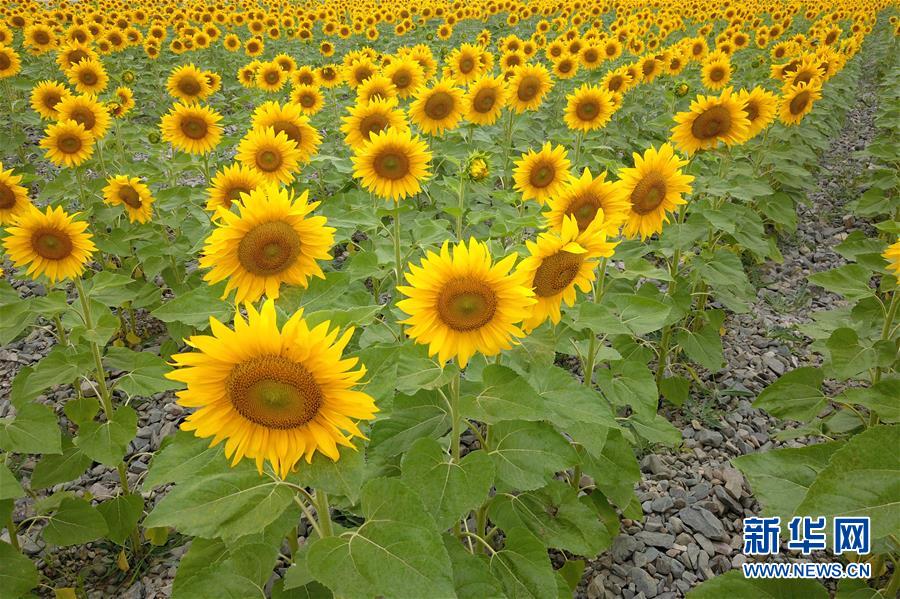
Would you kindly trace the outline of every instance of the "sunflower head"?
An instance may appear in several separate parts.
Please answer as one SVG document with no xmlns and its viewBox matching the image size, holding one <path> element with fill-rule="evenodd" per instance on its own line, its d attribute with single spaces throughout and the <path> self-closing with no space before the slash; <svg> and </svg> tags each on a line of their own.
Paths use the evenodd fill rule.
<svg viewBox="0 0 900 599">
<path fill-rule="evenodd" d="M 541 205 L 561 191 L 571 177 L 570 170 L 571 165 L 564 147 L 560 145 L 553 147 L 549 141 L 538 151 L 530 150 L 516 162 L 513 176 L 515 183 L 514 188 L 522 193 L 523 200 L 535 199 Z"/>
<path fill-rule="evenodd" d="M 321 137 L 317 130 L 311 125 L 308 118 L 299 105 L 292 103 L 280 104 L 273 101 L 268 101 L 257 107 L 252 116 L 251 125 L 254 129 L 272 128 L 276 134 L 283 133 L 295 145 L 298 152 L 297 157 L 300 162 L 305 163 L 316 153 L 321 142 Z"/>
<path fill-rule="evenodd" d="M 302 154 L 293 140 L 283 131 L 277 131 L 271 126 L 251 130 L 239 143 L 236 157 L 238 161 L 247 166 L 256 170 L 267 182 L 287 184 L 291 182 L 298 171 Z"/>
<path fill-rule="evenodd" d="M 744 109 L 744 104 L 738 95 L 732 94 L 731 88 L 726 88 L 720 96 L 698 96 L 692 103 L 689 111 L 680 113 L 675 116 L 676 125 L 672 129 L 672 137 L 679 149 L 689 155 L 701 150 L 715 148 L 720 142 L 729 146 L 743 143 L 749 138 L 750 122 Z"/>
<path fill-rule="evenodd" d="M 178 103 L 162 118 L 161 125 L 162 138 L 170 143 L 177 149 L 192 154 L 202 155 L 211 152 L 220 142 L 222 134 L 222 128 L 219 124 L 222 117 L 214 110 L 206 106 L 190 103 Z"/>
<path fill-rule="evenodd" d="M 43 118 L 50 120 L 56 120 L 58 117 L 57 105 L 63 100 L 71 96 L 70 91 L 63 85 L 55 81 L 47 81 L 40 81 L 32 90 L 30 101 L 32 108 Z"/>
<path fill-rule="evenodd" d="M 423 131 L 432 135 L 440 135 L 446 130 L 451 130 L 455 128 L 462 117 L 463 101 L 463 91 L 450 80 L 446 79 L 440 79 L 430 88 L 420 89 L 410 107 L 410 119 Z"/>
<path fill-rule="evenodd" d="M 167 89 L 170 95 L 184 103 L 189 103 L 198 102 L 208 96 L 210 92 L 208 81 L 201 70 L 200 70 L 192 64 L 188 64 L 175 68 L 167 80 Z"/>
<path fill-rule="evenodd" d="M 152 218 L 152 204 L 154 200 L 148 187 L 136 177 L 116 176 L 109 179 L 103 191 L 105 203 L 114 206 L 120 205 L 124 207 L 130 222 L 146 223 Z"/>
<path fill-rule="evenodd" d="M 44 138 L 40 142 L 40 146 L 45 149 L 46 155 L 50 161 L 59 166 L 72 167 L 80 165 L 88 159 L 93 153 L 95 139 L 84 127 L 81 123 L 71 120 L 65 120 L 53 124 L 47 127 Z"/>
<path fill-rule="evenodd" d="M 22 176 L 14 174 L 12 169 L 4 170 L 1 162 L 0 165 L 0 225 L 7 225 L 11 224 L 20 216 L 26 213 L 32 209 L 32 205 L 28 197 L 26 188 L 19 184 L 22 180 Z"/>
<path fill-rule="evenodd" d="M 206 209 L 213 212 L 218 212 L 219 207 L 229 210 L 234 203 L 242 199 L 244 194 L 248 194 L 264 184 L 264 179 L 258 170 L 240 164 L 235 164 L 222 168 L 212 179 L 208 194 Z"/>
<path fill-rule="evenodd" d="M 569 128 L 578 131 L 589 131 L 601 128 L 608 123 L 614 111 L 614 107 L 610 97 L 611 93 L 601 88 L 588 84 L 584 84 L 567 97 L 567 104 L 564 119 Z"/>
<path fill-rule="evenodd" d="M 28 266 L 27 273 L 33 279 L 45 274 L 51 283 L 80 276 L 96 248 L 91 240 L 92 235 L 86 232 L 87 222 L 75 220 L 78 214 L 69 215 L 60 207 L 47 207 L 44 213 L 33 207 L 17 218 L 15 224 L 7 229 L 8 234 L 3 240 L 3 245 L 10 259 L 16 267 Z"/>
<path fill-rule="evenodd" d="M 421 188 L 421 183 L 429 174 L 429 163 L 431 159 L 431 153 L 426 143 L 417 136 L 412 136 L 409 130 L 399 130 L 391 128 L 370 136 L 369 141 L 355 151 L 353 159 L 354 177 L 360 179 L 363 187 L 382 198 L 396 201 L 419 192 Z"/>
</svg>

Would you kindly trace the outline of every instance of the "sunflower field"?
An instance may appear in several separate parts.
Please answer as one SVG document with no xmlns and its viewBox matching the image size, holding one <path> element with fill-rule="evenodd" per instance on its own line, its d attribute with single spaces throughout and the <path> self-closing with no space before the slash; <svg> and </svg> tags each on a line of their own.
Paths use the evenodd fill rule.
<svg viewBox="0 0 900 599">
<path fill-rule="evenodd" d="M 6 0 L 0 11 L 0 597 L 367 598 L 733 597 L 892 598 L 900 594 L 900 136 L 900 10 L 890 0 L 359 0 Z M 785 540 L 796 518 L 869 517 L 871 544 L 866 550 L 741 554 L 749 517 L 775 518 Z M 867 577 L 756 579 L 742 574 L 741 563 L 780 560 L 867 565 Z M 861 167 L 839 177 L 836 155 Z M 678 481 L 667 467 L 688 464 Z"/>
</svg>

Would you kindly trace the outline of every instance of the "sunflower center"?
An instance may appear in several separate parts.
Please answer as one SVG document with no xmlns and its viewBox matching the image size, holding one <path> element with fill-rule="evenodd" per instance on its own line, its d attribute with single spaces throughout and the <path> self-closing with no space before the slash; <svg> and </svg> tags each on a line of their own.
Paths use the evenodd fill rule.
<svg viewBox="0 0 900 599">
<path fill-rule="evenodd" d="M 662 203 L 666 195 L 666 184 L 663 178 L 657 174 L 653 173 L 649 173 L 642 178 L 637 184 L 631 193 L 630 198 L 633 210 L 639 214 L 642 215 L 652 212 Z"/>
<path fill-rule="evenodd" d="M 142 205 L 142 201 L 140 196 L 134 188 L 130 186 L 126 186 L 119 189 L 118 195 L 120 200 L 127 205 L 133 208 L 140 208 Z"/>
<path fill-rule="evenodd" d="M 645 76 L 650 75 L 654 73 L 656 69 L 656 63 L 655 59 L 650 61 L 646 61 L 641 65 L 642 72 Z"/>
<path fill-rule="evenodd" d="M 79 107 L 74 110 L 71 115 L 71 119 L 82 125 L 86 130 L 90 131 L 96 125 L 96 119 L 94 113 L 90 110 L 86 108 L 81 108 Z"/>
<path fill-rule="evenodd" d="M 55 110 L 56 105 L 61 101 L 61 95 L 55 92 L 46 92 L 43 97 L 43 105 L 47 108 L 51 110 Z"/>
<path fill-rule="evenodd" d="M 539 93 L 541 86 L 540 80 L 537 76 L 531 75 L 527 75 L 521 79 L 517 88 L 517 96 L 520 101 L 527 102 L 533 100 Z"/>
<path fill-rule="evenodd" d="M 394 150 L 390 150 L 378 155 L 373 162 L 373 168 L 379 177 L 394 180 L 398 180 L 408 175 L 410 168 L 410 163 L 408 157 L 401 153 Z"/>
<path fill-rule="evenodd" d="M 565 60 L 558 63 L 558 69 L 560 73 L 569 73 L 572 69 L 572 65 L 571 61 Z"/>
<path fill-rule="evenodd" d="M 12 189 L 4 183 L 0 182 L 0 210 L 4 210 L 14 207 L 16 198 Z"/>
<path fill-rule="evenodd" d="M 281 167 L 283 161 L 280 152 L 273 149 L 265 149 L 256 154 L 256 165 L 261 171 L 268 172 L 273 172 L 277 170 Z"/>
<path fill-rule="evenodd" d="M 259 276 L 267 276 L 279 273 L 293 265 L 300 253 L 301 241 L 296 231 L 287 223 L 280 221 L 274 221 L 260 224 L 245 234 L 238 246 L 238 258 L 243 267 L 248 271 Z"/>
<path fill-rule="evenodd" d="M 480 89 L 476 95 L 473 102 L 473 106 L 478 113 L 487 113 L 496 105 L 496 94 L 494 90 L 490 89 Z"/>
<path fill-rule="evenodd" d="M 556 169 L 552 164 L 546 163 L 541 163 L 536 165 L 531 171 L 529 177 L 529 181 L 532 186 L 538 188 L 544 188 L 551 184 L 555 180 Z"/>
<path fill-rule="evenodd" d="M 759 114 L 759 108 L 755 102 L 750 101 L 745 105 L 744 110 L 747 116 L 748 120 L 752 123 L 758 118 Z"/>
<path fill-rule="evenodd" d="M 388 125 L 388 121 L 382 114 L 372 114 L 363 118 L 360 123 L 359 129 L 366 141 L 372 133 L 378 133 L 385 129 Z"/>
<path fill-rule="evenodd" d="M 61 152 L 68 154 L 74 154 L 80 151 L 83 145 L 81 140 L 78 136 L 72 135 L 66 135 L 59 138 L 57 146 Z"/>
<path fill-rule="evenodd" d="M 599 113 L 599 108 L 598 103 L 594 100 L 586 100 L 579 103 L 576 108 L 576 114 L 579 119 L 583 121 L 590 121 L 597 117 Z"/>
<path fill-rule="evenodd" d="M 410 85 L 411 81 L 411 77 L 409 73 L 403 72 L 399 72 L 394 75 L 392 80 L 395 86 L 399 89 L 404 89 Z"/>
<path fill-rule="evenodd" d="M 226 382 L 229 400 L 236 411 L 242 416 L 253 423 L 272 429 L 290 429 L 302 426 L 315 418 L 324 400 L 322 391 L 312 374 L 301 364 L 282 356 L 266 355 L 235 365 Z"/>
<path fill-rule="evenodd" d="M 725 70 L 722 68 L 717 66 L 712 68 L 709 73 L 709 79 L 714 82 L 718 82 L 722 80 L 725 76 Z"/>
<path fill-rule="evenodd" d="M 792 115 L 797 115 L 803 113 L 809 102 L 809 91 L 803 91 L 792 99 L 789 104 L 789 109 Z"/>
<path fill-rule="evenodd" d="M 88 86 L 92 86 L 97 84 L 98 80 L 97 74 L 94 71 L 88 70 L 81 73 L 81 82 Z"/>
<path fill-rule="evenodd" d="M 300 105 L 306 108 L 312 108 L 315 104 L 315 97 L 311 94 L 306 94 L 300 95 L 299 100 Z"/>
<path fill-rule="evenodd" d="M 585 230 L 595 218 L 600 208 L 600 204 L 595 197 L 583 197 L 577 199 L 572 203 L 567 211 L 568 215 L 573 216 L 576 220 L 580 231 Z"/>
<path fill-rule="evenodd" d="M 582 56 L 585 61 L 589 64 L 593 64 L 598 60 L 599 56 L 597 50 L 593 49 L 587 49 Z"/>
<path fill-rule="evenodd" d="M 31 243 L 33 251 L 43 258 L 50 260 L 60 260 L 65 258 L 71 254 L 73 247 L 72 241 L 67 234 L 57 230 L 43 228 L 45 229 L 39 229 L 32 234 Z"/>
<path fill-rule="evenodd" d="M 498 301 L 495 293 L 488 285 L 480 281 L 467 279 L 454 279 L 446 283 L 437 300 L 437 311 L 442 322 L 452 329 L 462 332 L 477 330 L 491 321 L 496 311 Z"/>
<path fill-rule="evenodd" d="M 473 70 L 475 66 L 475 61 L 470 57 L 464 57 L 459 63 L 459 68 L 462 74 L 467 74 Z"/>
<path fill-rule="evenodd" d="M 0 53 L 0 71 L 3 71 L 11 67 L 12 63 L 8 55 L 4 53 Z"/>
<path fill-rule="evenodd" d="M 808 71 L 802 71 L 796 75 L 793 82 L 794 84 L 803 83 L 808 83 L 812 78 L 812 74 Z"/>
<path fill-rule="evenodd" d="M 453 98 L 448 92 L 439 91 L 431 95 L 427 100 L 424 107 L 424 111 L 429 118 L 433 120 L 440 120 L 444 119 L 450 114 L 453 107 Z"/>
<path fill-rule="evenodd" d="M 299 146 L 300 146 L 303 136 L 300 128 L 295 124 L 286 120 L 278 120 L 271 124 L 276 134 L 283 132 L 289 139 Z"/>
<path fill-rule="evenodd" d="M 201 83 L 192 77 L 182 77 L 177 85 L 180 92 L 185 95 L 191 97 L 199 95 L 202 89 Z"/>
<path fill-rule="evenodd" d="M 576 277 L 583 261 L 582 256 L 565 251 L 559 251 L 558 253 L 545 258 L 535 272 L 533 284 L 536 295 L 540 297 L 552 297 L 563 291 Z"/>
<path fill-rule="evenodd" d="M 264 78 L 266 82 L 271 85 L 277 84 L 280 79 L 280 73 L 274 70 L 270 70 L 265 73 Z"/>
<path fill-rule="evenodd" d="M 33 38 L 36 43 L 40 45 L 45 45 L 49 44 L 50 40 L 49 36 L 46 32 L 42 31 L 38 31 L 34 34 Z"/>
<path fill-rule="evenodd" d="M 240 186 L 234 186 L 227 190 L 223 199 L 223 203 L 224 203 L 226 207 L 231 207 L 232 202 L 240 200 L 241 194 L 246 194 L 250 193 L 250 189 Z"/>
<path fill-rule="evenodd" d="M 723 106 L 713 106 L 698 116 L 692 124 L 691 129 L 692 134 L 695 138 L 702 139 L 712 139 L 727 134 L 731 128 L 731 116 L 729 110 Z"/>
<path fill-rule="evenodd" d="M 371 77 L 373 73 L 372 70 L 366 67 L 358 68 L 355 72 L 355 77 L 358 82 L 362 82 Z"/>
<path fill-rule="evenodd" d="M 199 140 L 205 138 L 208 132 L 208 126 L 205 120 L 201 118 L 192 116 L 187 116 L 181 121 L 180 128 L 183 134 L 187 137 L 194 140 Z"/>
</svg>

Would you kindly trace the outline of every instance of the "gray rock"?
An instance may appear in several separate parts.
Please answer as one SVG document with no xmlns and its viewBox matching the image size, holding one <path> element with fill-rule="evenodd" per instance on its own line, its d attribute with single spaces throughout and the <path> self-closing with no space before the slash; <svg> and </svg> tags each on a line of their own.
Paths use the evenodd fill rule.
<svg viewBox="0 0 900 599">
<path fill-rule="evenodd" d="M 678 515 L 682 522 L 690 529 L 702 534 L 710 539 L 719 540 L 723 540 L 727 539 L 727 534 L 721 522 L 709 511 L 701 507 L 691 506 L 678 511 Z"/>
<path fill-rule="evenodd" d="M 631 556 L 634 551 L 638 549 L 640 545 L 637 539 L 634 537 L 626 535 L 618 535 L 613 541 L 610 551 L 616 562 L 624 562 Z"/>
<path fill-rule="evenodd" d="M 648 546 L 666 549 L 670 547 L 675 541 L 674 535 L 658 532 L 650 532 L 645 530 L 637 534 L 636 538 Z"/>
<path fill-rule="evenodd" d="M 657 559 L 660 555 L 659 551 L 651 547 L 643 551 L 639 551 L 635 552 L 632 559 L 636 567 L 643 568 L 650 563 Z"/>
<path fill-rule="evenodd" d="M 722 443 L 724 439 L 723 435 L 719 432 L 706 429 L 702 429 L 695 435 L 698 442 L 705 446 L 715 447 L 719 447 Z"/>
<path fill-rule="evenodd" d="M 658 593 L 658 585 L 656 580 L 648 573 L 643 569 L 635 567 L 631 569 L 630 576 L 635 585 L 637 591 L 649 599 L 656 597 Z"/>
</svg>

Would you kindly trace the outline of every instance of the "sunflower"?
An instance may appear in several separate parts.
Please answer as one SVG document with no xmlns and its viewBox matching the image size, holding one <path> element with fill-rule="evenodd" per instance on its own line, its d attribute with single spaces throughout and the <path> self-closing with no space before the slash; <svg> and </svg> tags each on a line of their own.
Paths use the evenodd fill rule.
<svg viewBox="0 0 900 599">
<path fill-rule="evenodd" d="M 116 100 L 121 108 L 120 117 L 125 115 L 135 106 L 134 95 L 133 91 L 129 87 L 123 86 L 119 86 L 114 93 Z"/>
<path fill-rule="evenodd" d="M 417 136 L 413 137 L 408 129 L 400 130 L 390 128 L 378 133 L 371 134 L 370 139 L 361 147 L 356 149 L 353 157 L 354 177 L 360 179 L 363 187 L 381 197 L 396 201 L 419 192 L 421 188 L 421 182 L 429 175 L 428 168 L 432 155 L 426 143 Z"/>
<path fill-rule="evenodd" d="M 393 61 L 383 69 L 384 76 L 390 79 L 395 88 L 399 98 L 407 98 L 413 95 L 424 84 L 425 78 L 424 72 L 421 65 L 416 61 L 410 58 L 401 57 Z"/>
<path fill-rule="evenodd" d="M 147 223 L 152 217 L 152 205 L 154 200 L 148 187 L 135 177 L 116 176 L 108 179 L 107 186 L 103 189 L 104 199 L 106 203 L 112 206 L 123 205 L 127 213 L 130 222 Z"/>
<path fill-rule="evenodd" d="M 362 58 L 353 62 L 344 69 L 344 77 L 349 86 L 353 88 L 357 87 L 363 82 L 377 72 L 376 66 L 367 58 Z"/>
<path fill-rule="evenodd" d="M 279 331 L 274 301 L 268 300 L 259 311 L 247 305 L 247 319 L 236 313 L 233 330 L 212 317 L 211 323 L 212 336 L 192 336 L 186 343 L 197 351 L 172 355 L 176 370 L 166 374 L 167 378 L 185 383 L 187 388 L 177 393 L 179 405 L 196 409 L 180 426 L 201 438 L 213 437 L 211 446 L 225 440 L 225 454 L 235 466 L 245 457 L 254 460 L 260 473 L 267 459 L 280 478 L 286 478 L 303 456 L 309 463 L 317 450 L 335 461 L 339 459 L 338 445 L 353 447 L 352 437 L 364 437 L 354 420 L 371 420 L 378 410 L 372 397 L 353 388 L 365 374 L 365 367 L 351 369 L 358 363 L 355 358 L 342 359 L 342 353 L 354 332 L 350 328 L 340 337 L 327 320 L 310 330 L 299 309 Z"/>
<path fill-rule="evenodd" d="M 319 84 L 319 77 L 316 70 L 309 66 L 304 65 L 297 68 L 291 72 L 290 78 L 293 85 L 308 85 L 313 86 Z"/>
<path fill-rule="evenodd" d="M 276 132 L 273 126 L 254 129 L 241 140 L 237 149 L 236 159 L 243 164 L 258 171 L 267 182 L 289 184 L 294 178 L 294 174 L 298 171 L 301 155 L 301 151 L 285 132 Z"/>
<path fill-rule="evenodd" d="M 47 158 L 56 165 L 70 167 L 78 166 L 88 159 L 93 153 L 94 137 L 86 130 L 82 124 L 72 120 L 65 120 L 49 125 L 45 132 L 46 136 L 40 142 L 40 146 L 45 149 Z"/>
<path fill-rule="evenodd" d="M 326 217 L 309 215 L 320 203 L 308 201 L 308 191 L 297 197 L 292 191 L 269 184 L 263 184 L 244 195 L 236 203 L 238 213 L 222 208 L 218 210 L 216 227 L 207 239 L 199 263 L 201 267 L 212 269 L 203 277 L 208 283 L 214 284 L 227 279 L 223 300 L 234 288 L 236 302 L 255 302 L 265 294 L 270 299 L 278 298 L 281 283 L 306 288 L 310 277 L 324 278 L 324 274 L 316 261 L 331 259 L 329 251 L 334 242 L 335 229 L 326 226 Z"/>
<path fill-rule="evenodd" d="M 621 67 L 607 73 L 601 82 L 601 88 L 602 88 L 612 93 L 616 93 L 620 94 L 624 93 L 631 87 L 633 80 L 630 75 L 628 69 Z"/>
<path fill-rule="evenodd" d="M 282 89 L 288 80 L 288 75 L 276 62 L 266 62 L 261 64 L 256 73 L 256 84 L 258 88 L 268 92 L 276 92 Z"/>
<path fill-rule="evenodd" d="M 88 133 L 96 140 L 102 139 L 110 126 L 110 117 L 105 107 L 94 96 L 88 95 L 64 97 L 56 106 L 58 121 L 64 121 L 71 120 L 81 124 Z"/>
<path fill-rule="evenodd" d="M 166 86 L 169 94 L 183 103 L 189 103 L 198 102 L 206 97 L 210 94 L 210 90 L 208 80 L 202 71 L 192 64 L 188 64 L 175 68 L 168 78 Z"/>
<path fill-rule="evenodd" d="M 337 65 L 330 64 L 328 65 L 324 65 L 315 71 L 314 72 L 315 81 L 319 83 L 324 87 L 328 89 L 334 88 L 341 84 L 342 80 L 341 72 Z"/>
<path fill-rule="evenodd" d="M 356 103 L 367 103 L 375 99 L 383 99 L 396 97 L 397 93 L 396 89 L 390 79 L 380 74 L 376 73 L 357 86 L 356 91 L 357 96 Z"/>
<path fill-rule="evenodd" d="M 240 164 L 233 164 L 218 171 L 213 178 L 207 191 L 208 195 L 206 209 L 213 212 L 217 212 L 218 208 L 230 209 L 233 203 L 241 199 L 243 194 L 247 194 L 264 184 L 265 180 L 257 170 Z"/>
<path fill-rule="evenodd" d="M 473 81 L 479 77 L 483 72 L 481 61 L 482 50 L 477 46 L 467 43 L 463 43 L 460 47 L 456 48 L 449 53 L 445 59 L 448 66 L 449 71 L 448 75 L 457 83 L 464 85 Z"/>
<path fill-rule="evenodd" d="M 644 152 L 643 156 L 633 153 L 635 166 L 620 170 L 618 183 L 630 204 L 622 234 L 631 239 L 639 235 L 642 239 L 662 230 L 662 224 L 668 221 L 667 212 L 673 212 L 678 206 L 686 203 L 682 195 L 691 192 L 693 176 L 683 174 L 681 168 L 688 163 L 675 155 L 673 147 L 666 142 L 658 150 L 651 147 Z"/>
<path fill-rule="evenodd" d="M 201 155 L 209 153 L 219 144 L 222 134 L 222 127 L 218 124 L 222 117 L 214 109 L 196 104 L 177 103 L 167 114 L 162 117 L 161 128 L 163 138 L 170 143 L 177 149 L 188 153 Z"/>
<path fill-rule="evenodd" d="M 96 95 L 105 90 L 109 80 L 107 73 L 102 63 L 98 60 L 94 60 L 85 58 L 70 68 L 66 73 L 70 83 L 75 87 L 76 91 L 82 94 L 92 94 Z"/>
<path fill-rule="evenodd" d="M 398 109 L 396 99 L 392 98 L 381 100 L 376 100 L 364 105 L 358 105 L 348 108 L 349 115 L 342 118 L 343 124 L 340 129 L 345 135 L 345 143 L 353 150 L 361 149 L 369 139 L 372 134 L 376 134 L 389 128 L 395 129 L 399 131 L 407 131 L 409 127 L 402 111 Z"/>
<path fill-rule="evenodd" d="M 230 52 L 235 52 L 239 50 L 241 46 L 241 40 L 237 35 L 232 33 L 225 36 L 223 40 L 223 46 Z"/>
<path fill-rule="evenodd" d="M 609 121 L 614 111 L 610 92 L 592 85 L 584 84 L 566 97 L 567 103 L 564 119 L 569 128 L 578 131 L 591 131 L 605 126 Z"/>
<path fill-rule="evenodd" d="M 599 258 L 612 256 L 616 243 L 607 241 L 602 214 L 591 222 L 582 232 L 574 216 L 564 216 L 559 232 L 548 232 L 540 234 L 536 241 L 525 240 L 530 256 L 523 260 L 517 268 L 525 277 L 534 291 L 536 302 L 532 308 L 531 315 L 523 321 L 522 328 L 527 333 L 540 325 L 549 318 L 554 325 L 561 320 L 561 303 L 565 302 L 567 306 L 573 306 L 577 295 L 576 288 L 586 293 L 590 291 L 596 276 L 595 271 Z"/>
<path fill-rule="evenodd" d="M 268 101 L 258 106 L 253 113 L 251 121 L 252 128 L 257 129 L 272 128 L 276 134 L 283 133 L 295 144 L 298 151 L 297 160 L 301 163 L 306 163 L 317 153 L 321 140 L 320 134 L 310 125 L 308 117 L 304 115 L 299 105 L 291 103 L 281 105 L 273 101 Z"/>
<path fill-rule="evenodd" d="M 746 114 L 750 124 L 747 136 L 747 139 L 753 138 L 770 125 L 775 119 L 778 100 L 777 96 L 769 91 L 757 86 L 752 91 L 741 90 L 739 94 L 739 99 L 743 104 L 743 109 Z"/>
<path fill-rule="evenodd" d="M 77 214 L 69 215 L 60 207 L 47 207 L 45 213 L 33 207 L 17 218 L 15 224 L 7 229 L 8 234 L 3 240 L 3 244 L 10 259 L 17 268 L 28 265 L 27 274 L 34 279 L 45 274 L 52 284 L 60 280 L 80 276 L 95 249 L 90 233 L 86 233 L 88 222 L 75 220 Z"/>
<path fill-rule="evenodd" d="M 819 65 L 819 58 L 814 55 L 809 55 L 803 57 L 794 70 L 785 74 L 784 88 L 786 89 L 793 85 L 815 81 L 821 82 L 824 78 L 824 70 Z"/>
<path fill-rule="evenodd" d="M 542 102 L 545 95 L 549 92 L 553 85 L 548 70 L 541 64 L 527 64 L 516 67 L 508 83 L 509 87 L 509 104 L 516 113 L 521 113 L 527 110 L 536 110 Z"/>
<path fill-rule="evenodd" d="M 0 45 L 0 80 L 14 76 L 20 72 L 21 68 L 21 60 L 18 54 L 10 47 Z"/>
<path fill-rule="evenodd" d="M 731 88 L 726 88 L 719 97 L 699 95 L 692 103 L 689 111 L 676 114 L 674 118 L 676 124 L 672 129 L 672 139 L 680 150 L 689 155 L 701 150 L 714 148 L 721 142 L 729 146 L 743 143 L 749 136 L 750 123 L 739 96 L 733 95 Z"/>
<path fill-rule="evenodd" d="M 569 171 L 570 165 L 565 148 L 560 145 L 553 148 L 550 142 L 546 142 L 540 151 L 529 150 L 522 158 L 515 163 L 514 175 L 515 189 L 521 192 L 524 200 L 535 199 L 541 206 L 550 198 L 555 197 L 563 189 L 572 176 Z"/>
<path fill-rule="evenodd" d="M 572 78 L 577 74 L 579 63 L 577 56 L 566 54 L 553 63 L 553 73 L 558 80 L 567 80 Z"/>
<path fill-rule="evenodd" d="M 619 227 L 626 220 L 631 204 L 619 185 L 606 180 L 606 171 L 600 173 L 597 177 L 593 177 L 589 169 L 585 168 L 580 178 L 572 180 L 555 198 L 551 198 L 548 202 L 549 211 L 545 212 L 544 216 L 550 228 L 558 232 L 562 230 L 564 219 L 570 216 L 574 218 L 580 232 L 584 231 L 596 218 L 598 214 L 602 215 L 603 224 L 611 229 Z"/>
<path fill-rule="evenodd" d="M 17 217 L 28 212 L 33 207 L 27 195 L 27 189 L 19 184 L 22 180 L 22 176 L 13 174 L 12 168 L 4 171 L 2 163 L 0 163 L 0 225 L 8 225 L 13 223 Z"/>
<path fill-rule="evenodd" d="M 23 45 L 27 48 L 30 54 L 35 55 L 41 55 L 51 50 L 56 46 L 57 40 L 56 36 L 53 31 L 46 25 L 38 23 L 25 27 L 24 34 Z"/>
<path fill-rule="evenodd" d="M 298 105 L 303 114 L 309 116 L 317 114 L 324 107 L 324 100 L 322 92 L 318 87 L 311 85 L 297 85 L 291 90 L 290 101 L 294 104 Z"/>
<path fill-rule="evenodd" d="M 57 105 L 64 99 L 71 96 L 70 91 L 64 85 L 54 81 L 45 80 L 38 83 L 32 90 L 30 98 L 31 107 L 43 118 L 57 121 L 58 117 Z"/>
<path fill-rule="evenodd" d="M 409 112 L 411 121 L 417 125 L 423 132 L 433 135 L 440 135 L 446 130 L 453 130 L 462 118 L 463 99 L 463 91 L 454 85 L 452 81 L 447 79 L 442 79 L 435 82 L 432 87 L 419 90 L 410 106 Z"/>
<path fill-rule="evenodd" d="M 816 79 L 808 83 L 802 83 L 791 86 L 785 90 L 782 96 L 780 109 L 779 113 L 781 121 L 786 125 L 791 126 L 799 124 L 805 115 L 811 111 L 815 101 L 821 98 L 821 85 Z"/>
<path fill-rule="evenodd" d="M 403 322 L 409 325 L 408 335 L 418 343 L 428 344 L 429 356 L 437 354 L 441 363 L 457 357 L 460 367 L 465 367 L 475 352 L 491 357 L 510 347 L 525 333 L 517 324 L 528 318 L 535 300 L 524 272 L 511 271 L 518 255 L 512 254 L 494 264 L 486 245 L 471 238 L 468 244 L 461 242 L 450 249 L 449 242 L 444 242 L 439 254 L 429 251 L 418 267 L 411 263 L 405 277 L 408 284 L 397 287 L 406 297 L 396 305 L 410 317 Z"/>
<path fill-rule="evenodd" d="M 703 84 L 707 89 L 714 90 L 721 89 L 727 85 L 731 77 L 732 69 L 730 61 L 728 56 L 719 52 L 709 54 L 704 60 L 701 69 L 701 79 Z"/>
<path fill-rule="evenodd" d="M 897 280 L 897 284 L 900 285 L 900 237 L 898 241 L 888 247 L 882 255 L 888 263 L 887 268 L 893 272 L 894 276 Z"/>
<path fill-rule="evenodd" d="M 488 74 L 474 81 L 466 93 L 464 100 L 464 109 L 465 117 L 469 122 L 480 125 L 493 125 L 500 116 L 507 99 L 507 89 L 501 76 L 492 76 Z"/>
</svg>

